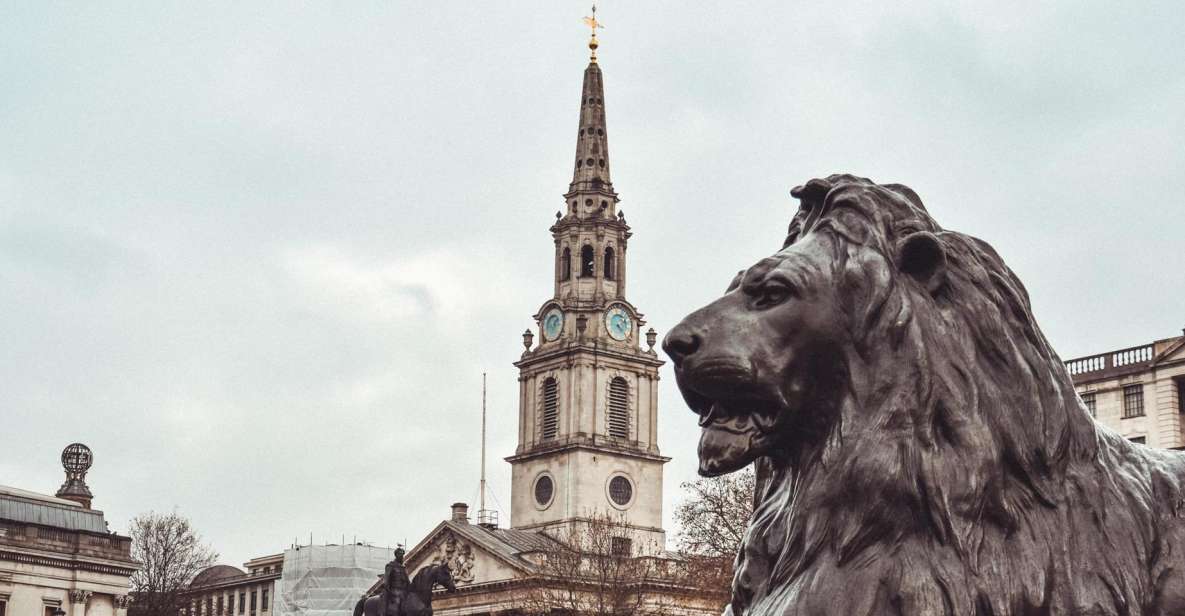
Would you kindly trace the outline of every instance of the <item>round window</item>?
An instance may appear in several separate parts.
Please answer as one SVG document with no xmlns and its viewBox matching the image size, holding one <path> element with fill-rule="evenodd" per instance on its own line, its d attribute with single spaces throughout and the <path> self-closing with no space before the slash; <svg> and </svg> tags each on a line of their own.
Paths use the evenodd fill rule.
<svg viewBox="0 0 1185 616">
<path fill-rule="evenodd" d="M 625 477 L 619 475 L 611 479 L 609 485 L 609 496 L 616 505 L 624 507 L 629 504 L 632 499 L 633 493 L 633 487 L 629 480 Z"/>
<path fill-rule="evenodd" d="M 549 504 L 553 496 L 554 490 L 554 486 L 551 477 L 547 475 L 542 475 L 536 481 L 534 488 L 534 496 L 538 505 L 545 506 Z"/>
</svg>

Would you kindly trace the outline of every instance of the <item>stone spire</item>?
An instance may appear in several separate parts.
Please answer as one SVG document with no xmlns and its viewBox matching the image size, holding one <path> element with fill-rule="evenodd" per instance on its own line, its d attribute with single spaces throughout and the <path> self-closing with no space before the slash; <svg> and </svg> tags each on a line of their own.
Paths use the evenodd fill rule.
<svg viewBox="0 0 1185 616">
<path fill-rule="evenodd" d="M 596 20 L 594 15 L 584 20 L 594 31 L 588 46 L 593 52 L 583 77 L 576 151 L 572 180 L 565 196 L 566 212 L 557 212 L 557 221 L 550 229 L 556 241 L 556 298 L 601 307 L 608 300 L 624 300 L 625 282 L 625 250 L 630 231 L 623 214 L 617 207 L 619 199 L 611 183 L 610 174 L 603 79 L 596 55 L 598 44 L 595 31 L 602 26 Z"/>
<path fill-rule="evenodd" d="M 596 29 L 602 26 L 595 20 L 595 6 L 593 16 L 585 19 L 592 29 L 592 37 L 588 44 L 592 52 L 589 64 L 584 73 L 574 173 L 569 192 L 574 193 L 586 191 L 612 194 L 607 141 L 607 129 L 605 119 L 604 94 L 602 72 L 597 62 L 596 51 L 599 45 L 596 38 Z"/>
</svg>

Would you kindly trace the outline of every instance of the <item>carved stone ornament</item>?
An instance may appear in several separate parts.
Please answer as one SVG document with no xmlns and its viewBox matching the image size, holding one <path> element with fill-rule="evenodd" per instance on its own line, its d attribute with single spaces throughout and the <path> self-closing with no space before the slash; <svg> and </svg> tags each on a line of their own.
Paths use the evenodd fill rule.
<svg viewBox="0 0 1185 616">
<path fill-rule="evenodd" d="M 132 603 L 130 595 L 114 595 L 114 604 L 116 609 L 129 609 Z"/>
<path fill-rule="evenodd" d="M 93 593 L 90 591 L 78 589 L 74 589 L 69 591 L 70 602 L 73 604 L 81 604 L 85 605 L 89 600 Z"/>
<path fill-rule="evenodd" d="M 474 565 L 474 555 L 471 546 L 457 539 L 453 533 L 447 533 L 440 545 L 439 551 L 433 562 L 439 564 L 447 564 L 455 581 L 459 583 L 471 583 L 474 579 L 473 569 Z"/>
<path fill-rule="evenodd" d="M 739 552 L 729 608 L 730 616 L 882 615 L 1015 616 L 1028 615 L 1185 615 L 1185 455 L 1136 444 L 1096 424 L 1078 396 L 1066 367 L 1041 333 L 1022 282 L 985 241 L 938 226 L 913 190 L 845 174 L 810 180 L 790 193 L 801 201 L 781 249 L 740 272 L 720 298 L 687 316 L 663 341 L 684 398 L 700 424 L 699 473 L 718 476 L 757 464 L 756 505 Z"/>
</svg>

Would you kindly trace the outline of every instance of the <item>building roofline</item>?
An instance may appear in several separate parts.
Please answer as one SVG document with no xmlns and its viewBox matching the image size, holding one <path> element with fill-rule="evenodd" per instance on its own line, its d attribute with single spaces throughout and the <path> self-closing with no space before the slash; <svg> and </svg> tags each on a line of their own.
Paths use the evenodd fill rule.
<svg viewBox="0 0 1185 616">
<path fill-rule="evenodd" d="M 58 497 L 4 485 L 0 485 L 0 495 L 7 495 L 29 500 L 39 501 L 43 503 L 57 505 L 74 509 L 85 509 L 82 505 L 75 501 L 64 499 Z"/>
</svg>

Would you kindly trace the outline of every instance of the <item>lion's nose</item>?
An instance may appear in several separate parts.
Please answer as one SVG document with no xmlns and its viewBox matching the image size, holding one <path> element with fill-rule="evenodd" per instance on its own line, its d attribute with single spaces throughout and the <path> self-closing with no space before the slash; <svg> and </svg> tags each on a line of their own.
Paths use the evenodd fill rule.
<svg viewBox="0 0 1185 616">
<path fill-rule="evenodd" d="M 670 331 L 664 339 L 662 345 L 664 351 L 672 360 L 679 367 L 686 358 L 696 352 L 701 344 L 701 337 L 684 324 L 680 324 Z"/>
</svg>

